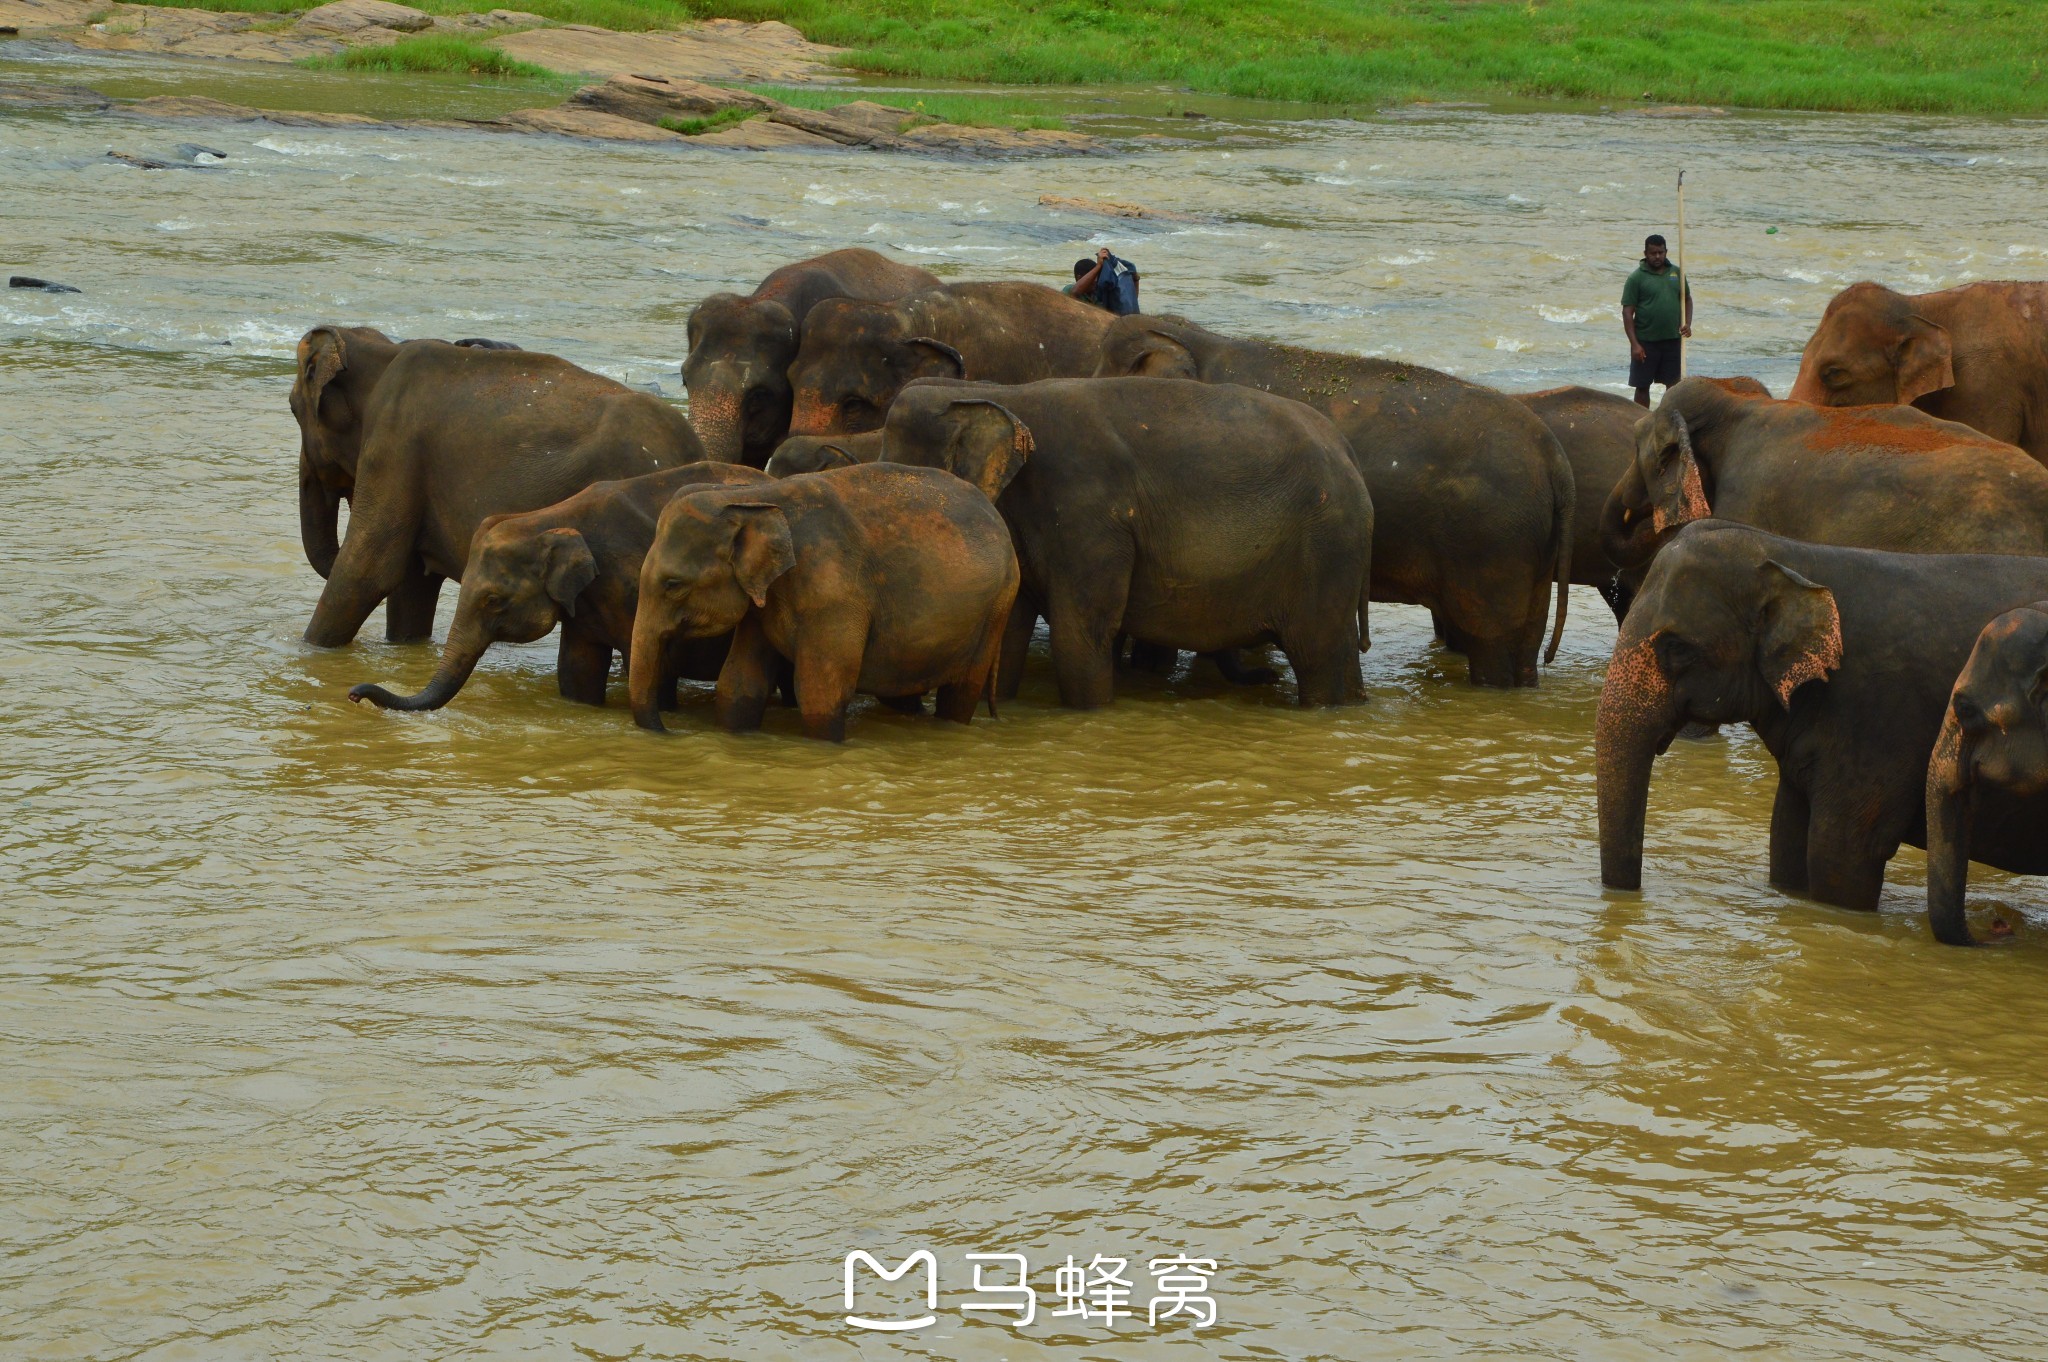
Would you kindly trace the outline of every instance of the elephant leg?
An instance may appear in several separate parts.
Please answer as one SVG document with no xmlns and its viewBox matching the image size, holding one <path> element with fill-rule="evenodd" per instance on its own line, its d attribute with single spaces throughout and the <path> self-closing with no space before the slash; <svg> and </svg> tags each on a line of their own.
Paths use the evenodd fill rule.
<svg viewBox="0 0 2048 1362">
<path fill-rule="evenodd" d="M 1226 682 L 1236 686 L 1276 685 L 1280 678 L 1279 673 L 1266 665 L 1245 665 L 1238 649 L 1223 649 L 1201 655 L 1212 661 Z"/>
<path fill-rule="evenodd" d="M 978 656 L 965 674 L 958 680 L 939 687 L 936 699 L 936 711 L 940 718 L 959 723 L 970 723 L 981 700 L 990 694 L 990 684 L 1000 665 L 1001 656 L 1007 641 L 1007 630 L 989 628 Z M 990 709 L 993 718 L 994 704 L 991 698 Z"/>
<path fill-rule="evenodd" d="M 359 496 L 355 503 L 362 512 L 351 520 L 348 533 L 335 559 L 304 636 L 307 642 L 320 647 L 342 647 L 353 640 L 376 607 L 405 583 L 415 556 L 413 549 L 415 527 L 410 520 L 387 522 L 367 497 Z"/>
<path fill-rule="evenodd" d="M 438 599 L 444 578 L 428 570 L 416 555 L 411 558 L 404 581 L 385 598 L 386 640 L 391 643 L 425 642 L 431 640 Z"/>
<path fill-rule="evenodd" d="M 804 631 L 795 656 L 795 679 L 802 730 L 807 737 L 835 742 L 844 742 L 847 710 L 856 693 L 869 621 L 865 618 L 835 620 L 831 626 Z"/>
<path fill-rule="evenodd" d="M 1874 911 L 1878 905 L 1886 864 L 1893 849 L 1880 846 L 1871 831 L 1847 812 L 1823 811 L 1809 821 L 1807 856 L 1807 896 L 1832 906 L 1861 911 Z"/>
<path fill-rule="evenodd" d="M 568 625 L 563 625 L 558 642 L 558 690 L 564 699 L 600 707 L 604 705 L 613 651 L 610 646 Z"/>
<path fill-rule="evenodd" d="M 1514 654 L 1515 684 L 1519 687 L 1536 687 L 1539 683 L 1538 667 L 1551 617 L 1553 580 L 1539 573 L 1528 598 L 1528 607 L 1517 635 Z M 1557 590 L 1569 590 L 1568 586 L 1557 586 Z"/>
<path fill-rule="evenodd" d="M 1132 671 L 1160 677 L 1169 677 L 1179 665 L 1180 653 L 1178 649 L 1134 639 L 1130 653 L 1130 666 Z"/>
<path fill-rule="evenodd" d="M 1297 600 L 1293 615 L 1279 630 L 1279 642 L 1296 676 L 1298 703 L 1304 707 L 1344 704 L 1364 696 L 1360 648 L 1357 580 L 1355 576 L 1340 591 L 1322 583 L 1311 583 Z"/>
<path fill-rule="evenodd" d="M 1521 684 L 1519 664 L 1520 640 L 1513 636 L 1488 638 L 1466 637 L 1462 650 L 1467 657 L 1469 682 L 1474 685 L 1497 688 L 1514 688 Z"/>
<path fill-rule="evenodd" d="M 1455 651 L 1460 651 L 1456 642 L 1456 632 L 1454 627 L 1440 609 L 1432 608 L 1431 615 L 1433 632 L 1436 639 L 1447 647 Z"/>
<path fill-rule="evenodd" d="M 1806 796 L 1781 776 L 1774 799 L 1769 836 L 1769 880 L 1772 886 L 1788 893 L 1803 894 L 1808 891 L 1808 831 L 1810 819 L 1810 806 Z"/>
<path fill-rule="evenodd" d="M 998 667 L 996 693 L 999 700 L 1012 701 L 1017 695 L 1031 638 L 1039 618 L 1039 611 L 1035 606 L 1026 604 L 1021 595 L 1010 614 L 1002 637 Z"/>
<path fill-rule="evenodd" d="M 730 648 L 716 684 L 715 711 L 719 724 L 729 733 L 758 730 L 771 696 L 781 675 L 783 660 L 766 637 L 756 614 L 749 613 L 735 630 Z"/>
<path fill-rule="evenodd" d="M 1107 705 L 1114 700 L 1114 644 L 1128 599 L 1128 568 L 1120 568 L 1114 577 L 1100 571 L 1076 574 L 1088 585 L 1079 589 L 1062 583 L 1052 591 L 1047 610 L 1054 670 L 1063 706 L 1086 709 Z"/>
</svg>

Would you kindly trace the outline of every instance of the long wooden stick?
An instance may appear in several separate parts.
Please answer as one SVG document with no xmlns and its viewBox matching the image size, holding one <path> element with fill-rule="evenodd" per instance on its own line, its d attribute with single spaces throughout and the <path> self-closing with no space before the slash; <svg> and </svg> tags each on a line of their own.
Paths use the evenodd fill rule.
<svg viewBox="0 0 2048 1362">
<path fill-rule="evenodd" d="M 1689 289 L 1689 277 L 1685 271 L 1685 231 L 1684 186 L 1685 171 L 1680 169 L 1677 182 L 1677 220 L 1676 233 L 1677 255 L 1676 262 L 1680 277 L 1681 289 L 1679 303 L 1680 307 L 1681 327 L 1685 325 L 1685 299 Z M 1687 373 L 1686 353 L 1687 345 L 1682 333 L 1680 338 L 1679 365 L 1681 380 Z"/>
</svg>

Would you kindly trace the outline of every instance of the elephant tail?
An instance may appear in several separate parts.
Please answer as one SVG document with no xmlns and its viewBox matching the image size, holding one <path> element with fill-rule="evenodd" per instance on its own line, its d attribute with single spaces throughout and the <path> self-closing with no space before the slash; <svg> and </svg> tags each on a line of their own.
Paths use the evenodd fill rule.
<svg viewBox="0 0 2048 1362">
<path fill-rule="evenodd" d="M 998 664 L 989 666 L 984 682 L 983 697 L 986 702 L 990 718 L 999 719 L 996 702 L 997 675 L 1000 669 L 1000 650 L 998 650 Z M 998 632 L 998 645 L 1002 634 Z"/>
<path fill-rule="evenodd" d="M 1545 664 L 1553 663 L 1559 651 L 1566 623 L 1574 552 L 1574 521 L 1576 489 L 1571 467 L 1558 440 L 1546 427 L 1543 431 L 1543 440 L 1548 455 L 1549 475 L 1553 501 L 1553 527 L 1555 536 L 1554 577 L 1556 592 L 1555 624 L 1543 659 Z"/>
</svg>

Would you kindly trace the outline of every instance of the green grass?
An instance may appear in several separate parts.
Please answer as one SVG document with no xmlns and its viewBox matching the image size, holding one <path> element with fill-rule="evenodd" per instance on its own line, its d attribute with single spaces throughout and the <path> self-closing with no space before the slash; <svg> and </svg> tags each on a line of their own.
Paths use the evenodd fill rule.
<svg viewBox="0 0 2048 1362">
<path fill-rule="evenodd" d="M 756 85 L 745 88 L 799 108 L 825 110 L 863 98 L 910 110 L 916 116 L 906 122 L 907 127 L 922 121 L 1022 129 L 1063 129 L 1064 119 L 1045 113 L 1046 101 L 1042 98 L 1006 98 L 996 95 L 919 92 L 850 91 L 844 88 Z"/>
<path fill-rule="evenodd" d="M 410 36 L 388 45 L 349 48 L 331 55 L 307 59 L 300 64 L 313 69 L 370 70 L 392 72 L 448 72 L 554 81 L 560 80 L 558 73 L 532 63 L 515 59 L 474 39 L 442 34 Z"/>
<path fill-rule="evenodd" d="M 741 123 L 759 115 L 755 111 L 739 109 L 724 109 L 702 118 L 664 117 L 658 120 L 659 126 L 686 136 L 697 136 Z"/>
</svg>

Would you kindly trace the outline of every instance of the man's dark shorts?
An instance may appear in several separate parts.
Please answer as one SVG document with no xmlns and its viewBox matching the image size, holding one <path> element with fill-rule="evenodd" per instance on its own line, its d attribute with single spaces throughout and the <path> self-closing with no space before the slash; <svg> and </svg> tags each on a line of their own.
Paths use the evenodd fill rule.
<svg viewBox="0 0 2048 1362">
<path fill-rule="evenodd" d="M 1681 339 L 1675 337 L 1667 340 L 1641 342 L 1648 357 L 1639 361 L 1632 358 L 1629 373 L 1629 386 L 1636 389 L 1646 389 L 1654 383 L 1668 387 L 1680 381 Z"/>
</svg>

